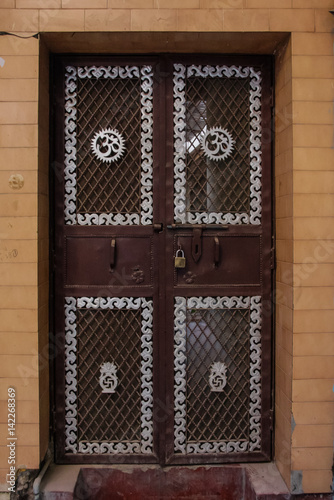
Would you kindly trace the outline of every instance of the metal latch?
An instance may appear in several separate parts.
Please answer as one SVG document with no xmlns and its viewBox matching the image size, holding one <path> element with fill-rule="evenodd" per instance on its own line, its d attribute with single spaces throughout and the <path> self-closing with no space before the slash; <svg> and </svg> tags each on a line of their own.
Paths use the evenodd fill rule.
<svg viewBox="0 0 334 500">
<path fill-rule="evenodd" d="M 192 244 L 192 256 L 194 260 L 196 263 L 200 260 L 202 253 L 202 228 L 203 227 L 199 226 L 193 229 Z"/>
<path fill-rule="evenodd" d="M 113 270 L 115 265 L 116 251 L 116 239 L 114 238 L 112 238 L 110 244 L 110 268 L 111 272 Z"/>
</svg>

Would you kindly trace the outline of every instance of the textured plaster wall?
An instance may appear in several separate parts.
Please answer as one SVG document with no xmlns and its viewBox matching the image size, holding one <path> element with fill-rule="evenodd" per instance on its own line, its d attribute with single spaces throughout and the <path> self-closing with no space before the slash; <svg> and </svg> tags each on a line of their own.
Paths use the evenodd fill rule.
<svg viewBox="0 0 334 500">
<path fill-rule="evenodd" d="M 275 155 L 277 264 L 276 375 L 275 387 L 276 399 L 276 462 L 286 482 L 296 492 L 329 492 L 332 479 L 334 411 L 333 392 L 334 364 L 334 221 L 333 86 L 333 17 L 328 12 L 334 5 L 330 0 L 132 0 L 0 0 L 0 30 L 27 36 L 37 32 L 54 33 L 50 50 L 95 51 L 112 52 L 112 45 L 107 47 L 95 36 L 93 46 L 87 36 L 75 47 L 64 43 L 61 32 L 124 32 L 148 32 L 142 45 L 132 42 L 136 50 L 173 50 L 177 44 L 170 46 L 163 36 L 164 32 L 212 33 L 211 51 L 275 53 L 276 63 Z M 13 385 L 17 393 L 17 467 L 37 468 L 48 446 L 49 405 L 48 390 L 48 91 L 48 49 L 37 40 L 0 36 L 0 367 L 0 481 L 6 489 L 5 478 L 8 469 L 6 390 Z M 284 32 L 291 35 L 290 42 L 268 49 L 264 37 L 257 47 L 242 42 L 241 32 L 261 34 Z M 230 33 L 224 46 L 217 46 L 214 36 L 223 32 Z M 192 52 L 193 45 L 184 41 L 176 49 Z M 162 32 L 160 45 L 153 42 L 158 34 Z"/>
</svg>

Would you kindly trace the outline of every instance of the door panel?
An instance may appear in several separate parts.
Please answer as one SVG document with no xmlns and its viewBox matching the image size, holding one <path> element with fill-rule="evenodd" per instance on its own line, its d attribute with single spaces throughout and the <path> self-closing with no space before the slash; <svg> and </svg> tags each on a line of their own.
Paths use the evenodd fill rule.
<svg viewBox="0 0 334 500">
<path fill-rule="evenodd" d="M 152 145 L 153 131 L 152 127 L 153 91 L 152 68 L 148 66 L 123 66 L 80 67 L 66 66 L 65 78 L 65 224 L 96 225 L 125 225 L 152 224 L 153 202 L 152 175 L 153 150 Z M 109 168 L 117 161 L 117 168 Z"/>
<path fill-rule="evenodd" d="M 56 60 L 57 105 L 55 128 L 55 159 L 58 166 L 55 182 L 55 335 L 63 340 L 63 348 L 56 358 L 56 459 L 61 462 L 132 461 L 156 462 L 157 432 L 153 427 L 153 367 L 156 362 L 153 358 L 154 326 L 157 322 L 157 299 L 156 236 L 153 223 L 153 68 L 150 61 L 106 60 L 98 65 L 86 58 L 64 58 Z"/>
<path fill-rule="evenodd" d="M 174 164 L 175 187 L 174 198 L 174 219 L 176 223 L 260 224 L 261 215 L 261 73 L 252 67 L 193 65 L 174 64 L 174 71 Z"/>
<path fill-rule="evenodd" d="M 173 125 L 168 131 L 174 142 L 173 156 L 168 156 L 173 165 L 168 174 L 173 177 L 173 190 L 168 192 L 166 201 L 173 199 L 173 207 L 169 201 L 166 241 L 167 252 L 175 255 L 177 250 L 184 251 L 185 267 L 175 269 L 171 260 L 167 275 L 174 275 L 167 283 L 168 293 L 174 298 L 168 300 L 168 318 L 174 313 L 174 352 L 170 347 L 168 353 L 175 366 L 167 373 L 174 390 L 166 393 L 174 402 L 173 425 L 173 445 L 167 445 L 168 463 L 198 463 L 266 459 L 270 454 L 270 356 L 267 350 L 271 326 L 270 311 L 271 281 L 270 258 L 271 247 L 270 146 L 266 138 L 270 129 L 269 71 L 259 60 L 206 58 L 204 65 L 199 57 L 191 59 L 179 57 L 172 67 Z"/>
<path fill-rule="evenodd" d="M 261 380 L 260 376 L 261 360 L 261 320 L 260 316 L 261 302 L 260 296 L 246 297 L 235 297 L 175 297 L 174 375 L 175 385 L 175 434 L 174 446 L 175 452 L 184 455 L 211 453 L 233 453 L 260 450 Z"/>
<path fill-rule="evenodd" d="M 186 256 L 190 256 L 186 260 L 186 266 L 183 271 L 175 269 L 174 272 L 175 286 L 181 286 L 188 285 L 193 286 L 209 285 L 221 287 L 223 285 L 238 286 L 255 285 L 259 286 L 261 283 L 261 237 L 248 235 L 234 236 L 223 236 L 216 232 L 216 236 L 210 235 L 208 230 L 201 238 L 201 259 L 197 262 L 191 257 L 192 253 L 193 237 L 189 230 L 187 234 L 179 232 L 180 236 L 174 238 L 175 253 L 178 245 L 182 248 Z"/>
<path fill-rule="evenodd" d="M 115 298 L 83 297 L 79 298 L 67 297 L 65 301 L 65 370 L 66 374 L 65 393 L 65 452 L 89 454 L 96 453 L 124 454 L 139 453 L 153 453 L 152 395 L 153 391 L 152 372 L 153 367 L 152 348 L 152 301 L 142 298 Z"/>
<path fill-rule="evenodd" d="M 272 243 L 270 121 L 270 58 L 179 56 L 145 57 L 56 57 L 55 62 L 55 138 L 54 145 L 55 239 L 54 336 L 60 348 L 55 360 L 55 438 L 58 463 L 216 463 L 270 459 L 271 441 L 270 420 L 271 398 L 271 251 Z M 176 268 L 174 258 L 178 251 L 185 257 L 184 267 Z"/>
<path fill-rule="evenodd" d="M 137 284 L 141 287 L 152 286 L 152 237 L 147 237 L 134 235 L 127 237 L 115 233 L 112 237 L 88 236 L 72 236 L 66 238 L 66 267 L 65 272 L 66 286 L 75 286 L 132 287 Z"/>
</svg>

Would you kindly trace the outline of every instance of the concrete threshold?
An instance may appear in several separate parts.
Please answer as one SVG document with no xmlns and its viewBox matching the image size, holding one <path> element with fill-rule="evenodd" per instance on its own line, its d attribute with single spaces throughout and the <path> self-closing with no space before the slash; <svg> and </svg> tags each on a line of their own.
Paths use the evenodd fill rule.
<svg viewBox="0 0 334 500">
<path fill-rule="evenodd" d="M 51 465 L 42 482 L 40 500 L 172 500 L 176 499 L 189 500 L 284 500 L 303 499 L 314 500 L 318 499 L 332 500 L 332 495 L 291 495 L 274 463 L 255 464 L 188 466 L 171 466 L 163 468 L 157 465 L 55 465 Z"/>
</svg>

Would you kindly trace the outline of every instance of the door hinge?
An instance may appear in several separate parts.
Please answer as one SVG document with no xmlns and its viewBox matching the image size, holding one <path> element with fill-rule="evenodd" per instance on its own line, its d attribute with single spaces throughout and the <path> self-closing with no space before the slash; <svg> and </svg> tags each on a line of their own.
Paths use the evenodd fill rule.
<svg viewBox="0 0 334 500">
<path fill-rule="evenodd" d="M 54 249 L 52 248 L 50 251 L 50 268 L 53 273 L 56 271 L 56 258 Z"/>
<path fill-rule="evenodd" d="M 273 409 L 270 409 L 269 414 L 269 420 L 270 430 L 273 431 L 274 429 L 274 413 Z"/>
<path fill-rule="evenodd" d="M 271 87 L 270 90 L 270 107 L 273 108 L 274 108 L 275 97 L 274 88 L 275 87 Z"/>
<path fill-rule="evenodd" d="M 54 409 L 52 409 L 52 421 L 51 426 L 53 434 L 54 433 L 56 432 L 56 410 Z"/>
<path fill-rule="evenodd" d="M 270 255 L 270 266 L 272 270 L 276 269 L 276 253 L 275 248 L 271 248 Z"/>
</svg>

